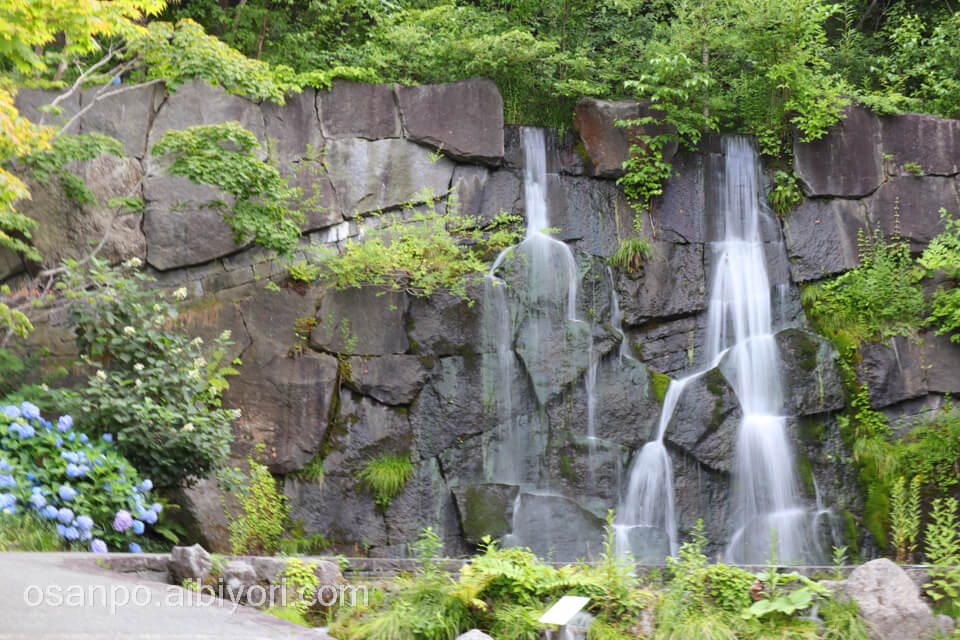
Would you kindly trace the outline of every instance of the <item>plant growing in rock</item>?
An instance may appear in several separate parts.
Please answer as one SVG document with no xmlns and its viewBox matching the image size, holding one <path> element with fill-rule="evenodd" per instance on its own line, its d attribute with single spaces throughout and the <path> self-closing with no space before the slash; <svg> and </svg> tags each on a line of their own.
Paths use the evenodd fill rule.
<svg viewBox="0 0 960 640">
<path fill-rule="evenodd" d="M 768 196 L 768 200 L 773 208 L 775 213 L 782 218 L 788 214 L 803 201 L 803 193 L 800 187 L 798 179 L 795 173 L 777 170 L 774 175 L 774 185 Z"/>
<path fill-rule="evenodd" d="M 280 542 L 289 520 L 289 507 L 285 496 L 278 491 L 275 480 L 265 465 L 258 463 L 252 457 L 248 459 L 249 470 L 245 482 L 239 489 L 240 512 L 232 515 L 227 509 L 231 549 L 234 554 L 271 555 L 277 552 Z"/>
<path fill-rule="evenodd" d="M 920 509 L 920 491 L 922 483 L 922 477 L 918 474 L 913 477 L 908 484 L 904 477 L 900 476 L 894 484 L 891 493 L 891 540 L 895 550 L 896 562 L 901 563 L 912 562 L 917 539 L 920 531 L 921 514 Z"/>
<path fill-rule="evenodd" d="M 135 260 L 114 269 L 95 256 L 87 263 L 68 262 L 60 287 L 68 301 L 68 313 L 83 361 L 92 371 L 79 393 L 78 407 L 83 413 L 85 423 L 96 432 L 115 434 L 120 449 L 137 468 L 150 475 L 159 486 L 186 484 L 206 475 L 225 460 L 231 438 L 230 424 L 238 412 L 221 408 L 221 394 L 228 386 L 226 377 L 237 373 L 234 368 L 223 363 L 231 338 L 227 330 L 205 348 L 202 338 L 191 338 L 176 330 L 179 304 L 186 294 L 185 288 L 170 294 L 149 287 L 152 278 L 137 270 L 140 262 Z"/>
<path fill-rule="evenodd" d="M 76 428 L 71 416 L 63 415 L 54 423 L 42 417 L 38 408 L 27 401 L 18 406 L 8 405 L 0 407 L 0 511 L 10 518 L 43 519 L 53 527 L 63 546 L 82 545 L 96 551 L 106 551 L 109 546 L 120 550 L 138 552 L 141 546 L 137 541 L 149 527 L 175 541 L 176 537 L 170 529 L 157 524 L 164 507 L 163 502 L 151 497 L 153 483 L 148 479 L 141 479 L 133 465 L 119 453 L 110 434 L 95 439 Z"/>
<path fill-rule="evenodd" d="M 634 231 L 638 236 L 621 241 L 620 246 L 609 259 L 609 263 L 615 267 L 626 270 L 633 274 L 637 274 L 643 262 L 651 258 L 653 251 L 653 247 L 649 239 L 642 237 L 643 226 L 640 214 L 636 213 L 634 217 Z"/>
<path fill-rule="evenodd" d="M 365 487 L 373 493 L 377 507 L 384 512 L 390 505 L 393 498 L 400 493 L 413 473 L 413 466 L 408 452 L 404 454 L 385 454 L 369 460 L 359 472 L 358 477 Z"/>
<path fill-rule="evenodd" d="M 937 334 L 951 334 L 951 341 L 960 343 L 960 286 L 956 286 L 960 280 L 960 220 L 955 220 L 942 208 L 940 214 L 945 230 L 933 239 L 920 257 L 919 262 L 929 272 L 942 271 L 954 281 L 954 287 L 946 289 L 940 286 L 933 295 L 931 302 L 931 315 L 927 318 L 926 323 L 936 327 Z"/>
<path fill-rule="evenodd" d="M 500 213 L 491 220 L 454 214 L 449 208 L 444 212 L 438 211 L 436 197 L 424 192 L 414 199 L 428 202 L 426 209 L 407 209 L 401 215 L 387 214 L 360 239 L 346 242 L 339 253 L 327 251 L 316 255 L 319 279 L 339 290 L 369 285 L 392 291 L 403 291 L 416 296 L 427 296 L 436 291 L 445 290 L 468 301 L 466 286 L 468 276 L 484 273 L 489 269 L 488 263 L 503 249 L 520 241 L 519 217 Z"/>
<path fill-rule="evenodd" d="M 958 501 L 953 497 L 944 499 L 935 499 L 932 504 L 931 519 L 925 530 L 925 552 L 927 561 L 935 566 L 930 571 L 931 582 L 926 586 L 926 592 L 944 613 L 955 617 L 960 611 L 960 523 L 958 523 Z"/>
</svg>

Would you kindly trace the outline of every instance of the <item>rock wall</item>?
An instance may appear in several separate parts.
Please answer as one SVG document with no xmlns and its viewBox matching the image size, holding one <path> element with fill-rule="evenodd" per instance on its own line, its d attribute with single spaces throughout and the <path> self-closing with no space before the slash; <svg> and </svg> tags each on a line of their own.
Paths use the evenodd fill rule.
<svg viewBox="0 0 960 640">
<path fill-rule="evenodd" d="M 283 267 L 259 249 L 236 246 L 220 215 L 199 205 L 214 192 L 165 175 L 163 162 L 147 153 L 164 130 L 227 120 L 238 120 L 269 148 L 279 169 L 311 199 L 302 242 L 334 246 L 360 237 L 373 212 L 389 212 L 422 199 L 423 190 L 455 195 L 462 214 L 523 213 L 522 157 L 519 128 L 503 126 L 501 95 L 489 80 L 420 87 L 338 83 L 329 91 L 306 90 L 282 106 L 254 103 L 195 81 L 170 94 L 152 89 L 129 93 L 82 116 L 79 131 L 103 131 L 123 140 L 128 157 L 95 159 L 80 170 L 103 199 L 138 194 L 146 202 L 145 213 L 122 217 L 104 251 L 114 261 L 140 256 L 163 286 L 186 286 L 192 298 L 184 321 L 197 335 L 212 336 L 229 327 L 244 364 L 224 400 L 244 413 L 236 425 L 234 456 L 243 458 L 259 443 L 266 443 L 271 470 L 282 478 L 296 519 L 344 547 L 376 555 L 402 555 L 424 526 L 439 530 L 450 553 L 464 553 L 484 536 L 511 532 L 515 507 L 535 516 L 524 523 L 537 551 L 567 558 L 598 550 L 603 517 L 616 505 L 631 457 L 655 432 L 666 378 L 703 365 L 712 222 L 715 218 L 719 139 L 708 136 L 698 153 L 676 152 L 675 171 L 644 224 L 654 252 L 638 273 L 615 272 L 605 263 L 632 230 L 633 212 L 614 180 L 627 148 L 613 121 L 638 106 L 585 100 L 577 109 L 578 134 L 548 132 L 549 221 L 575 252 L 579 276 L 578 326 L 549 336 L 530 336 L 523 319 L 540 311 L 519 305 L 512 335 L 516 425 L 524 435 L 522 447 L 497 414 L 496 354 L 485 318 L 490 312 L 481 277 L 468 288 L 475 305 L 443 293 L 425 299 L 365 289 L 339 291 L 292 286 Z M 824 140 L 795 147 L 796 167 L 808 196 L 798 210 L 765 230 L 780 350 L 803 483 L 812 506 L 817 498 L 855 520 L 862 506 L 832 414 L 846 405 L 832 348 L 806 329 L 796 286 L 855 266 L 857 230 L 868 224 L 901 231 L 918 250 L 940 230 L 938 208 L 957 213 L 960 166 L 960 123 L 913 115 L 884 118 L 854 108 Z M 720 368 L 689 387 L 666 434 L 675 463 L 679 524 L 684 531 L 703 517 L 711 540 L 721 544 L 731 533 L 726 514 L 739 405 Z M 899 340 L 865 349 L 863 375 L 870 379 L 874 404 L 897 417 L 939 405 L 945 393 L 960 391 L 960 347 L 929 336 L 921 345 Z M 43 187 L 21 209 L 42 223 L 35 242 L 49 260 L 79 256 L 105 229 L 106 214 L 74 206 L 56 189 Z M 356 474 L 370 458 L 387 453 L 411 453 L 414 475 L 386 509 L 378 509 Z M 208 481 L 178 496 L 207 546 L 226 547 L 222 509 Z M 586 441 L 588 343 L 597 353 L 596 440 Z M 71 340 L 55 317 L 34 335 L 61 361 L 71 357 Z M 35 266 L 0 251 L 0 281 L 16 285 Z M 549 490 L 528 493 L 501 480 L 506 459 L 521 460 L 525 484 Z M 619 301 L 630 358 L 619 357 L 620 336 L 610 323 L 614 293 Z M 323 480 L 302 480 L 296 472 L 319 456 L 323 461 Z M 23 91 L 17 100 L 27 115 L 45 96 Z M 299 318 L 316 319 L 306 344 L 293 331 Z M 523 286 L 523 277 L 505 275 L 515 295 Z M 902 168 L 914 161 L 924 168 L 922 178 Z M 83 106 L 82 95 L 65 109 L 68 116 Z M 281 284 L 280 292 L 264 288 L 269 280 Z"/>
</svg>

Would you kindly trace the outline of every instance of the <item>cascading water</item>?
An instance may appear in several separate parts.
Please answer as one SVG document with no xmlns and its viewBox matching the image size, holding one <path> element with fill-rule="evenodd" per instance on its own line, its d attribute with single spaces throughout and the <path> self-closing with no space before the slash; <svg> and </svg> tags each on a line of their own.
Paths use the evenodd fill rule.
<svg viewBox="0 0 960 640">
<path fill-rule="evenodd" d="M 549 228 L 545 139 L 543 129 L 524 128 L 521 133 L 524 156 L 524 195 L 526 230 L 523 242 L 500 253 L 486 277 L 484 307 L 487 342 L 495 345 L 495 382 L 492 386 L 496 399 L 500 423 L 504 436 L 491 467 L 495 470 L 490 479 L 521 487 L 513 507 L 513 533 L 504 541 L 510 544 L 532 544 L 521 535 L 527 520 L 536 521 L 525 509 L 523 496 L 549 496 L 553 495 L 538 488 L 523 464 L 531 452 L 530 423 L 519 424 L 515 411 L 512 386 L 516 372 L 514 346 L 517 322 L 511 303 L 519 302 L 518 312 L 524 316 L 526 355 L 535 362 L 543 359 L 549 352 L 529 353 L 543 349 L 552 336 L 571 323 L 581 324 L 576 317 L 578 271 L 573 253 L 567 244 L 549 236 L 546 232 Z M 593 446 L 597 357 L 589 348 L 590 365 L 586 381 L 588 401 L 588 443 Z M 515 258 L 508 267 L 514 270 L 511 282 L 515 286 L 508 297 L 506 282 L 496 274 L 507 267 L 507 258 Z"/>
<path fill-rule="evenodd" d="M 783 395 L 778 366 L 777 345 L 772 331 L 771 292 L 761 231 L 762 213 L 759 200 L 758 168 L 757 155 L 750 141 L 742 137 L 724 137 L 723 142 L 724 166 L 720 203 L 723 229 L 722 239 L 712 242 L 714 273 L 708 317 L 708 360 L 720 359 L 723 350 L 729 350 L 721 366 L 738 397 L 743 416 L 737 439 L 731 503 L 731 521 L 738 525 L 727 546 L 727 558 L 736 562 L 763 562 L 775 535 L 777 558 L 782 562 L 802 561 L 810 550 L 806 526 L 807 514 L 800 501 L 796 483 L 792 452 L 782 411 Z"/>
<path fill-rule="evenodd" d="M 627 490 L 617 512 L 618 547 L 642 560 L 661 560 L 667 552 L 676 553 L 677 541 L 672 464 L 663 439 L 678 402 L 688 382 L 719 364 L 739 399 L 743 417 L 737 440 L 731 520 L 737 527 L 727 546 L 727 557 L 734 562 L 763 562 L 770 549 L 771 536 L 776 536 L 778 560 L 790 562 L 810 559 L 816 546 L 810 537 L 809 515 L 800 502 L 785 419 L 782 415 L 783 396 L 777 362 L 777 347 L 772 328 L 771 294 L 761 230 L 763 212 L 760 207 L 757 156 L 748 138 L 727 136 L 723 140 L 724 163 L 720 199 L 722 234 L 712 242 L 714 270 L 708 313 L 707 367 L 671 383 L 666 394 L 655 441 L 647 442 L 633 461 Z"/>
</svg>

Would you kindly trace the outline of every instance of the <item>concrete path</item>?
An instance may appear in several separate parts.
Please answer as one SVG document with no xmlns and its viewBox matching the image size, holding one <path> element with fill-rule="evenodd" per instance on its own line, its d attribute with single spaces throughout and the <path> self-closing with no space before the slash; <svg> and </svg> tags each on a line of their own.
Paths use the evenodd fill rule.
<svg viewBox="0 0 960 640">
<path fill-rule="evenodd" d="M 111 639 L 136 640 L 231 639 L 331 640 L 325 634 L 298 626 L 246 607 L 236 607 L 231 603 L 130 574 L 121 574 L 97 567 L 95 554 L 69 553 L 0 553 L 0 640 L 92 640 Z"/>
</svg>

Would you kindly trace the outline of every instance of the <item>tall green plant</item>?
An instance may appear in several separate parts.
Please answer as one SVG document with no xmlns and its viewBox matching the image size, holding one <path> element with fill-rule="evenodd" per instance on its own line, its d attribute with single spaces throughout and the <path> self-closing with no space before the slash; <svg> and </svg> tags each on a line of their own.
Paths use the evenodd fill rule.
<svg viewBox="0 0 960 640">
<path fill-rule="evenodd" d="M 91 373 L 79 391 L 79 407 L 86 423 L 99 433 L 114 434 L 123 454 L 159 486 L 187 485 L 213 471 L 225 460 L 232 437 L 230 426 L 239 413 L 221 408 L 221 394 L 228 386 L 227 377 L 238 372 L 224 361 L 230 342 L 230 331 L 225 331 L 207 347 L 201 338 L 192 338 L 177 330 L 178 306 L 186 295 L 185 288 L 171 294 L 151 287 L 152 278 L 139 270 L 137 259 L 114 268 L 95 256 L 86 263 L 67 261 L 60 288 L 68 302 L 68 315 L 85 367 Z"/>
<path fill-rule="evenodd" d="M 920 491 L 923 478 L 919 475 L 915 475 L 908 484 L 904 477 L 900 476 L 894 484 L 891 499 L 891 539 L 898 563 L 912 562 L 915 548 L 920 529 Z"/>
<path fill-rule="evenodd" d="M 926 588 L 926 592 L 938 605 L 943 612 L 953 616 L 960 612 L 960 522 L 958 522 L 958 501 L 953 497 L 933 500 L 930 522 L 925 530 L 925 552 L 927 560 L 935 566 L 930 572 L 931 581 Z"/>
<path fill-rule="evenodd" d="M 278 551 L 281 539 L 289 518 L 289 507 L 285 496 L 277 490 L 276 481 L 265 465 L 256 462 L 252 457 L 248 459 L 249 471 L 240 489 L 239 504 L 239 514 L 228 514 L 231 551 L 235 554 L 272 555 Z"/>
</svg>

